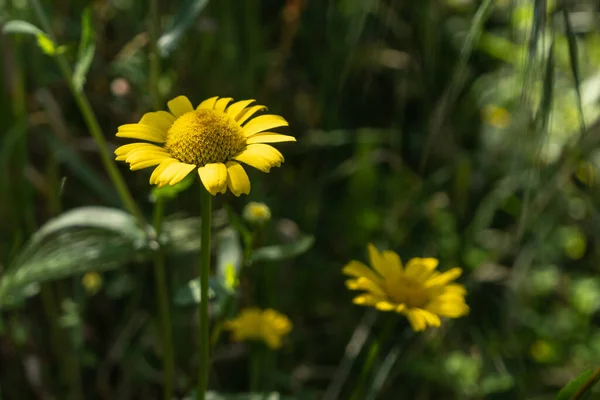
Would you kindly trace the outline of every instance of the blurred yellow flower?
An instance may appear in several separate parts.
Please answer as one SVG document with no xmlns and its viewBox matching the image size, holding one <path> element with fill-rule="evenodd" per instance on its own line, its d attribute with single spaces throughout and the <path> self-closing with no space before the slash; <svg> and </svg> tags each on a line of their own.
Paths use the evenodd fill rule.
<svg viewBox="0 0 600 400">
<path fill-rule="evenodd" d="M 101 275 L 96 272 L 88 272 L 84 274 L 82 279 L 82 283 L 85 289 L 88 294 L 93 295 L 97 293 L 101 288 L 103 284 L 103 280 Z"/>
<path fill-rule="evenodd" d="M 466 289 L 461 284 L 451 283 L 461 275 L 463 269 L 453 268 L 443 273 L 435 271 L 438 265 L 438 260 L 434 258 L 413 258 L 403 267 L 400 258 L 395 252 L 389 251 L 380 252 L 370 243 L 368 247 L 371 268 L 358 261 L 352 261 L 344 267 L 343 273 L 354 278 L 346 281 L 346 286 L 351 290 L 361 290 L 366 292 L 354 298 L 353 302 L 358 305 L 372 306 L 382 311 L 393 311 L 406 315 L 414 331 L 423 331 L 429 326 L 437 327 L 441 325 L 440 317 L 458 318 L 465 315 L 469 312 L 469 308 L 465 302 Z"/>
<path fill-rule="evenodd" d="M 145 114 L 138 123 L 121 125 L 116 136 L 146 141 L 154 143 L 135 143 L 124 145 L 116 149 L 116 160 L 129 163 L 131 171 L 156 166 L 150 178 L 150 183 L 160 186 L 175 185 L 196 168 L 205 188 L 213 195 L 226 192 L 228 188 L 236 196 L 250 193 L 250 181 L 244 169 L 238 162 L 243 162 L 264 172 L 269 172 L 272 167 L 281 165 L 284 160 L 283 154 L 267 143 L 296 141 L 294 137 L 266 131 L 271 129 L 288 126 L 288 122 L 280 116 L 269 114 L 251 118 L 258 112 L 267 108 L 261 105 L 251 105 L 255 100 L 244 100 L 228 105 L 234 99 L 213 97 L 203 101 L 195 110 L 189 99 L 184 96 L 179 96 L 168 102 L 170 112 L 164 111 L 151 112 Z"/>
<path fill-rule="evenodd" d="M 292 323 L 286 316 L 272 309 L 267 309 L 263 311 L 253 307 L 242 310 L 236 318 L 225 323 L 225 329 L 232 331 L 233 340 L 237 341 L 252 340 L 265 342 L 270 348 L 275 349 L 282 347 L 282 338 L 290 332 L 292 328 Z"/>
<path fill-rule="evenodd" d="M 537 340 L 530 346 L 530 354 L 533 359 L 539 363 L 544 363 L 551 362 L 556 358 L 556 353 L 554 348 L 548 341 L 544 340 Z"/>
<path fill-rule="evenodd" d="M 244 219 L 251 223 L 258 224 L 262 224 L 270 220 L 271 216 L 271 212 L 269 208 L 266 204 L 258 202 L 249 202 L 244 208 L 242 214 Z"/>
<path fill-rule="evenodd" d="M 494 127 L 502 129 L 508 127 L 511 121 L 511 116 L 509 112 L 506 108 L 495 106 L 497 105 L 487 105 L 482 112 L 482 118 L 485 123 Z"/>
</svg>

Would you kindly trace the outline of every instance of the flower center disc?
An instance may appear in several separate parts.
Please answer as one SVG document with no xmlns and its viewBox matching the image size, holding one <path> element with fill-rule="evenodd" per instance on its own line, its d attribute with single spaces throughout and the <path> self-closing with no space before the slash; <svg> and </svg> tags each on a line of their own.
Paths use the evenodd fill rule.
<svg viewBox="0 0 600 400">
<path fill-rule="evenodd" d="M 246 144 L 241 127 L 221 111 L 200 109 L 186 113 L 177 118 L 168 131 L 164 148 L 175 158 L 182 162 L 202 166 L 212 163 L 224 163 L 243 150 Z"/>
<path fill-rule="evenodd" d="M 427 288 L 419 281 L 404 276 L 403 278 L 389 283 L 386 288 L 389 295 L 395 302 L 406 304 L 408 307 L 417 308 L 421 308 L 427 305 L 431 299 L 431 291 Z"/>
</svg>

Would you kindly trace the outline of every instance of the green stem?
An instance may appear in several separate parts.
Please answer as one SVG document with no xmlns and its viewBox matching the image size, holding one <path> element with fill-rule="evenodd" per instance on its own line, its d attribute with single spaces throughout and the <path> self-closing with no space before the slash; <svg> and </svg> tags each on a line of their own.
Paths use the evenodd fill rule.
<svg viewBox="0 0 600 400">
<path fill-rule="evenodd" d="M 197 399 L 204 400 L 206 391 L 208 386 L 209 368 L 209 329 L 208 306 L 208 286 L 210 267 L 211 222 L 211 195 L 203 186 L 201 189 L 201 234 L 200 267 L 200 293 L 199 316 L 199 369 Z"/>
<path fill-rule="evenodd" d="M 130 213 L 134 215 L 137 219 L 139 224 L 143 227 L 145 226 L 145 220 L 127 187 L 125 182 L 117 167 L 112 154 L 109 152 L 107 144 L 99 124 L 86 95 L 81 91 L 77 90 L 73 82 L 73 74 L 68 62 L 63 54 L 56 54 L 54 57 L 65 80 L 85 121 L 86 125 L 98 147 L 103 165 L 124 204 Z M 31 4 L 35 11 L 46 34 L 55 42 L 55 39 L 48 19 L 39 0 L 30 0 Z"/>
<path fill-rule="evenodd" d="M 592 388 L 600 379 L 600 368 L 598 368 L 588 379 L 570 399 L 571 400 L 580 400 L 584 398 L 584 397 Z"/>
<path fill-rule="evenodd" d="M 159 317 L 161 328 L 163 360 L 163 395 L 165 400 L 171 400 L 173 393 L 173 384 L 175 364 L 170 313 L 168 287 L 165 266 L 165 255 L 163 249 L 159 248 L 153 255 L 154 272 L 157 291 L 156 290 L 159 313 Z M 164 213 L 164 198 L 158 197 L 154 206 L 153 219 L 153 225 L 158 239 L 159 238 L 162 225 L 162 220 Z"/>
<path fill-rule="evenodd" d="M 258 393 L 261 389 L 261 382 L 262 354 L 261 343 L 252 343 L 250 347 L 251 348 L 250 355 L 250 393 Z"/>
<path fill-rule="evenodd" d="M 160 28 L 160 15 L 159 11 L 158 0 L 150 0 L 149 8 L 150 7 L 149 45 L 150 49 L 149 58 L 149 92 L 152 98 L 154 109 L 160 109 L 161 105 L 161 100 L 158 88 L 158 82 L 160 71 L 160 62 L 157 45 Z"/>
</svg>

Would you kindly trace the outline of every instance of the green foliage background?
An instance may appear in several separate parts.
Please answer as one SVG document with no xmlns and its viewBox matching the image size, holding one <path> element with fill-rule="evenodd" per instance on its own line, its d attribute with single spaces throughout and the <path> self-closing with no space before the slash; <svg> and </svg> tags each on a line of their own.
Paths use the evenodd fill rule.
<svg viewBox="0 0 600 400">
<path fill-rule="evenodd" d="M 125 142 L 114 137 L 118 125 L 138 121 L 142 114 L 182 93 L 196 103 L 214 95 L 256 99 L 287 119 L 298 143 L 281 145 L 287 162 L 267 175 L 249 170 L 253 190 L 248 197 L 216 196 L 215 205 L 216 251 L 212 314 L 223 318 L 223 272 L 247 242 L 238 215 L 249 200 L 268 203 L 274 218 L 253 238 L 255 247 L 287 245 L 251 256 L 236 294 L 236 306 L 272 307 L 288 315 L 295 326 L 285 345 L 268 363 L 268 389 L 294 399 L 326 398 L 355 331 L 372 329 L 336 398 L 427 399 L 554 399 L 561 387 L 584 370 L 600 367 L 599 189 L 597 184 L 600 80 L 599 8 L 594 1 L 354 0 L 220 0 L 160 1 L 160 71 L 157 94 L 149 88 L 148 2 L 132 0 L 94 1 L 55 0 L 42 2 L 57 38 L 8 32 L 0 38 L 3 78 L 0 83 L 0 292 L 5 304 L 0 318 L 0 399 L 63 398 L 75 380 L 86 399 L 156 399 L 160 397 L 160 351 L 150 256 L 159 244 L 166 247 L 177 361 L 176 393 L 187 396 L 195 381 L 195 304 L 187 282 L 196 277 L 199 227 L 199 186 L 169 193 L 154 193 L 148 184 L 149 171 L 132 173 L 119 166 L 144 214 L 150 217 L 155 196 L 168 196 L 164 233 L 151 239 L 121 207 L 77 105 L 53 58 L 64 54 L 76 71 L 74 85 L 86 94 L 112 149 Z M 397 251 L 404 260 L 416 256 L 439 257 L 442 270 L 461 265 L 472 313 L 423 335 L 409 336 L 405 320 L 381 344 L 372 372 L 364 368 L 389 317 L 353 305 L 340 270 L 351 259 L 365 260 L 367 242 Z M 211 388 L 220 393 L 249 392 L 246 346 L 231 343 L 225 333 L 214 349 Z M 0 24 L 19 19 L 40 26 L 34 11 L 26 0 L 0 0 Z M 102 271 L 103 286 L 94 296 L 83 289 L 82 273 Z M 57 348 L 67 355 L 60 369 Z"/>
</svg>

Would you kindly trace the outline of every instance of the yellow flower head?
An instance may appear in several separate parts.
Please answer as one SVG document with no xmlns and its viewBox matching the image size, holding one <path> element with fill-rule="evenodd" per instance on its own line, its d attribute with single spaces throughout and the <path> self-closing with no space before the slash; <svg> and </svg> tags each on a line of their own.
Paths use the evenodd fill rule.
<svg viewBox="0 0 600 400">
<path fill-rule="evenodd" d="M 469 308 L 465 302 L 466 289 L 460 284 L 450 283 L 459 277 L 463 271 L 459 268 L 453 268 L 443 273 L 435 271 L 439 261 L 434 258 L 413 258 L 403 267 L 400 258 L 395 252 L 389 251 L 380 252 L 370 243 L 368 247 L 371 268 L 358 261 L 352 261 L 344 267 L 343 273 L 354 278 L 346 281 L 346 286 L 351 290 L 361 290 L 365 292 L 354 298 L 355 305 L 372 306 L 382 311 L 394 311 L 406 315 L 414 331 L 424 331 L 428 326 L 439 327 L 441 323 L 440 317 L 458 318 L 469 313 Z"/>
<path fill-rule="evenodd" d="M 242 214 L 243 216 L 248 222 L 258 224 L 262 224 L 270 220 L 271 216 L 271 212 L 269 208 L 266 204 L 258 202 L 249 202 L 244 208 Z"/>
<path fill-rule="evenodd" d="M 91 295 L 96 294 L 101 288 L 103 284 L 103 280 L 101 275 L 96 272 L 88 272 L 84 274 L 82 279 L 82 283 L 86 291 Z"/>
<path fill-rule="evenodd" d="M 482 118 L 485 123 L 492 126 L 496 128 L 502 129 L 507 128 L 510 124 L 511 120 L 511 116 L 509 111 L 505 108 L 494 105 L 487 105 L 482 112 Z"/>
<path fill-rule="evenodd" d="M 203 101 L 195 110 L 186 96 L 179 96 L 168 102 L 169 111 L 150 112 L 145 114 L 138 123 L 121 125 L 116 136 L 147 141 L 153 143 L 135 143 L 124 145 L 116 149 L 116 160 L 129 163 L 131 171 L 156 166 L 150 178 L 150 183 L 160 186 L 175 185 L 196 168 L 204 187 L 213 195 L 226 192 L 228 188 L 236 196 L 250 193 L 250 181 L 244 169 L 238 162 L 243 162 L 264 172 L 269 172 L 272 167 L 281 165 L 284 159 L 282 154 L 268 143 L 295 141 L 294 137 L 266 131 L 271 129 L 288 126 L 287 121 L 279 116 L 269 114 L 251 118 L 258 112 L 267 108 L 260 105 L 251 105 L 255 100 L 244 100 L 229 105 L 232 99 L 213 97 Z"/>
<path fill-rule="evenodd" d="M 263 311 L 257 308 L 245 308 L 236 318 L 225 323 L 225 329 L 232 330 L 233 340 L 238 341 L 251 340 L 260 341 L 264 341 L 270 348 L 275 349 L 282 347 L 282 338 L 290 332 L 292 328 L 292 323 L 286 316 L 272 309 L 267 309 Z"/>
</svg>

